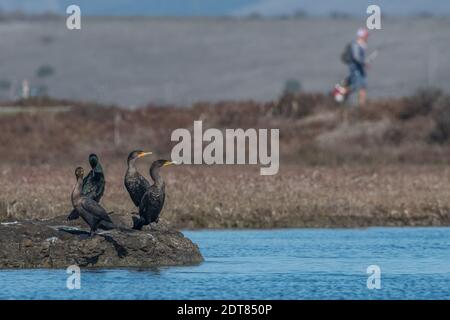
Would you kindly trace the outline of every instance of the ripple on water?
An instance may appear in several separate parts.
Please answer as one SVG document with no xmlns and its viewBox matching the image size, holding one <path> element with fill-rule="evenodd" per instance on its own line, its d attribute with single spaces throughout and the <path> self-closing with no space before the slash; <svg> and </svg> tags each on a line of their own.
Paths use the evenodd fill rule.
<svg viewBox="0 0 450 320">
<path fill-rule="evenodd" d="M 0 299 L 7 299 L 450 299 L 450 228 L 374 228 L 370 229 L 329 230 L 315 229 L 212 231 L 185 231 L 186 236 L 199 244 L 206 261 L 198 266 L 144 269 L 82 270 L 80 290 L 67 290 L 66 285 L 67 275 L 65 270 L 0 270 Z M 373 264 L 381 266 L 381 290 L 369 290 L 366 285 L 367 279 L 366 268 Z"/>
</svg>

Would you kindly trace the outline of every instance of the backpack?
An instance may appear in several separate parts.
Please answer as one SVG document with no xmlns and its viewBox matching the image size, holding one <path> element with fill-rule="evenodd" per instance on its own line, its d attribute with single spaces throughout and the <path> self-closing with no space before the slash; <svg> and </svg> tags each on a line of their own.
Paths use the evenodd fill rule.
<svg viewBox="0 0 450 320">
<path fill-rule="evenodd" d="M 345 64 L 350 64 L 353 60 L 353 56 L 352 43 L 348 43 L 345 47 L 343 52 L 341 55 L 341 61 Z"/>
</svg>

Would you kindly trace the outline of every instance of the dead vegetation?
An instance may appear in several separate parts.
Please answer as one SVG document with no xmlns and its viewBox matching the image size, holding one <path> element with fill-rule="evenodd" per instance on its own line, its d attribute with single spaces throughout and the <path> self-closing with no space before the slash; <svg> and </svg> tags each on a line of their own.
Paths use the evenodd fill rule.
<svg viewBox="0 0 450 320">
<path fill-rule="evenodd" d="M 155 157 L 169 157 L 172 146 L 170 135 L 175 128 L 192 128 L 193 120 L 203 120 L 203 127 L 228 128 L 280 128 L 281 169 L 278 175 L 271 177 L 259 176 L 259 167 L 215 166 L 181 166 L 164 171 L 168 186 L 168 196 L 163 218 L 178 228 L 354 227 L 376 225 L 449 225 L 449 186 L 450 171 L 446 166 L 450 160 L 450 98 L 441 92 L 429 89 L 420 91 L 413 97 L 373 101 L 365 109 L 345 108 L 335 105 L 326 95 L 308 94 L 285 97 L 276 102 L 260 103 L 250 101 L 195 104 L 190 108 L 149 106 L 135 110 L 126 110 L 114 107 L 47 99 L 20 101 L 3 105 L 38 106 L 73 106 L 68 112 L 19 113 L 0 116 L 0 219 L 7 220 L 22 218 L 49 218 L 66 213 L 70 208 L 70 193 L 74 183 L 73 170 L 79 164 L 87 166 L 86 157 L 91 151 L 99 154 L 105 169 L 108 183 L 103 205 L 110 211 L 126 214 L 135 210 L 123 187 L 125 160 L 129 151 L 137 148 L 154 151 Z M 150 159 L 140 163 L 141 171 L 147 175 Z"/>
<path fill-rule="evenodd" d="M 397 166 L 305 167 L 289 165 L 283 167 L 277 176 L 260 176 L 258 168 L 219 166 L 204 167 L 184 166 L 169 168 L 162 173 L 167 181 L 167 201 L 161 218 L 178 228 L 271 228 L 294 227 L 345 227 L 384 226 L 432 226 L 449 225 L 450 169 L 443 166 Z M 72 168 L 55 168 L 45 165 L 12 168 L 1 167 L 2 188 L 0 199 L 0 220 L 52 218 L 68 213 L 71 208 L 70 197 L 74 182 Z M 104 159 L 107 178 L 107 189 L 102 203 L 108 211 L 126 215 L 136 210 L 123 187 L 123 165 Z M 147 171 L 150 160 L 140 163 L 141 172 Z"/>
<path fill-rule="evenodd" d="M 171 132 L 178 128 L 192 129 L 194 120 L 203 120 L 203 128 L 279 128 L 281 157 L 283 163 L 291 163 L 312 165 L 409 163 L 413 164 L 432 163 L 448 163 L 450 159 L 449 139 L 450 135 L 450 97 L 435 89 L 424 89 L 409 97 L 374 101 L 362 109 L 338 106 L 327 96 L 319 94 L 288 95 L 275 102 L 260 103 L 249 101 L 211 103 L 197 103 L 190 108 L 150 106 L 135 110 L 126 110 L 111 106 L 46 99 L 19 101 L 9 105 L 43 107 L 68 105 L 73 108 L 66 112 L 19 113 L 0 116 L 0 148 L 2 164 L 65 164 L 84 160 L 87 153 L 94 151 L 111 159 L 123 160 L 129 151 L 135 148 L 149 148 L 157 154 L 168 156 L 174 144 L 170 139 Z"/>
</svg>

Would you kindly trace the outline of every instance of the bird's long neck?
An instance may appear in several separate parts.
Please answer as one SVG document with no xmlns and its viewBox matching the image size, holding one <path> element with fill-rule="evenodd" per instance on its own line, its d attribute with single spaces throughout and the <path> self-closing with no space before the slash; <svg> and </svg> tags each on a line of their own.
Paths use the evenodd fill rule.
<svg viewBox="0 0 450 320">
<path fill-rule="evenodd" d="M 82 191 L 82 187 L 83 179 L 84 178 L 81 177 L 77 178 L 77 182 L 73 190 L 72 195 L 72 204 L 75 205 L 75 201 L 76 202 L 80 199 Z"/>
<path fill-rule="evenodd" d="M 164 181 L 162 177 L 160 175 L 160 167 L 152 167 L 150 171 L 150 175 L 154 182 L 156 186 L 160 187 L 164 187 Z"/>
<path fill-rule="evenodd" d="M 94 174 L 95 176 L 95 174 L 99 174 L 103 173 L 103 170 L 101 165 L 99 164 L 101 163 L 97 163 L 95 167 L 92 168 L 92 170 Z"/>
<path fill-rule="evenodd" d="M 135 159 L 131 160 L 129 160 L 128 163 L 128 172 L 129 174 L 133 174 L 137 172 L 137 169 L 135 163 Z"/>
</svg>

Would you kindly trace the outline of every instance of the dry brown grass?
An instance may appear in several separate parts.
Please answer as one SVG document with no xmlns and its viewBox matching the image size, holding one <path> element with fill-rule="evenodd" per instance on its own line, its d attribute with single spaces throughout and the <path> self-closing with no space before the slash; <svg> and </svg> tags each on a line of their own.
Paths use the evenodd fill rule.
<svg viewBox="0 0 450 320">
<path fill-rule="evenodd" d="M 279 175 L 271 177 L 259 176 L 259 167 L 213 166 L 181 166 L 165 170 L 168 196 L 163 218 L 179 228 L 194 228 L 349 227 L 376 225 L 449 225 L 449 187 L 450 170 L 446 166 L 450 160 L 450 145 L 445 136 L 450 124 L 438 113 L 450 108 L 448 97 L 435 99 L 427 93 L 418 93 L 416 97 L 375 101 L 362 110 L 352 109 L 346 113 L 331 102 L 328 97 L 315 94 L 286 97 L 278 102 L 256 103 L 251 101 L 218 103 L 214 105 L 203 103 L 187 108 L 149 106 L 135 111 L 66 101 L 34 100 L 15 102 L 16 106 L 54 106 L 69 105 L 73 107 L 69 112 L 48 112 L 8 114 L 0 117 L 0 219 L 48 218 L 67 213 L 70 208 L 70 195 L 73 184 L 73 170 L 77 165 L 86 164 L 87 155 L 92 152 L 99 154 L 105 169 L 108 183 L 103 203 L 108 210 L 126 214 L 135 210 L 123 187 L 123 177 L 127 153 L 136 148 L 153 150 L 155 157 L 140 162 L 141 171 L 146 174 L 152 159 L 169 157 L 172 146 L 170 135 L 175 128 L 192 128 L 194 120 L 203 120 L 204 127 L 229 128 L 280 128 L 281 167 Z M 442 133 L 438 142 L 431 138 L 438 128 Z M 114 132 L 119 133 L 119 140 L 114 140 Z"/>
<path fill-rule="evenodd" d="M 281 158 L 284 163 L 298 163 L 312 165 L 384 164 L 401 163 L 417 164 L 450 162 L 450 117 L 446 116 L 450 109 L 450 98 L 431 90 L 437 97 L 432 99 L 429 91 L 420 91 L 413 97 L 374 101 L 361 110 L 354 108 L 349 110 L 336 105 L 326 96 L 318 94 L 306 94 L 284 97 L 277 102 L 259 103 L 248 101 L 215 103 L 199 103 L 190 108 L 149 106 L 135 111 L 86 103 L 82 104 L 70 101 L 40 100 L 31 100 L 15 102 L 17 106 L 74 106 L 70 112 L 19 113 L 0 116 L 0 147 L 1 163 L 36 165 L 41 164 L 68 164 L 85 159 L 88 153 L 96 152 L 113 161 L 124 159 L 130 150 L 137 148 L 149 149 L 161 156 L 168 156 L 174 144 L 170 139 L 171 132 L 178 128 L 192 129 L 194 120 L 203 120 L 203 128 L 279 128 Z"/>
<path fill-rule="evenodd" d="M 442 166 L 399 166 L 377 167 L 364 166 L 340 167 L 306 167 L 291 165 L 283 166 L 278 176 L 260 176 L 257 168 L 226 166 L 182 166 L 167 168 L 163 174 L 167 183 L 167 199 L 162 218 L 178 228 L 265 228 L 288 227 L 358 227 L 375 225 L 384 226 L 422 225 L 449 225 L 450 191 L 450 169 Z M 51 218 L 70 212 L 70 196 L 74 178 L 71 168 L 53 168 L 49 166 L 16 167 L 12 169 L 3 165 L 0 169 L 2 180 L 0 203 L 0 215 L 10 220 L 26 218 Z M 127 214 L 135 210 L 123 186 L 124 164 L 104 162 L 107 178 L 107 191 L 102 203 L 108 210 L 120 214 Z M 140 162 L 141 171 L 145 171 L 151 161 Z"/>
</svg>

